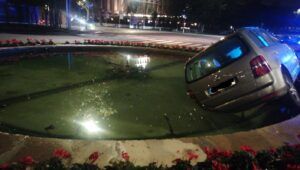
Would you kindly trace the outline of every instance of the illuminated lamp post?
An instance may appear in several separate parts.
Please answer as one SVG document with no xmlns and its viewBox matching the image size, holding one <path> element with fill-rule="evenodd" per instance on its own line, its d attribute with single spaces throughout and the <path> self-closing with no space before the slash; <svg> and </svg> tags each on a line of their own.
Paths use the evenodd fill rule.
<svg viewBox="0 0 300 170">
<path fill-rule="evenodd" d="M 83 9 L 86 11 L 86 21 L 88 22 L 89 21 L 90 13 L 89 9 L 93 6 L 93 4 L 88 2 L 88 0 L 77 0 L 77 5 L 78 5 Z M 86 30 L 87 28 L 87 23 L 86 25 Z"/>
</svg>

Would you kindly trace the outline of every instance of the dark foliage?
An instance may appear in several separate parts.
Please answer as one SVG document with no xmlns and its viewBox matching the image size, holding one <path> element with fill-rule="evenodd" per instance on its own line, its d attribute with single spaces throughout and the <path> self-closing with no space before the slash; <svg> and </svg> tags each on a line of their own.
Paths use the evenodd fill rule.
<svg viewBox="0 0 300 170">
<path fill-rule="evenodd" d="M 231 168 L 231 170 L 242 170 L 240 169 L 247 170 L 252 170 L 253 168 L 253 158 L 249 153 L 242 151 L 238 152 L 235 152 L 232 156 L 229 161 L 229 164 Z"/>
</svg>

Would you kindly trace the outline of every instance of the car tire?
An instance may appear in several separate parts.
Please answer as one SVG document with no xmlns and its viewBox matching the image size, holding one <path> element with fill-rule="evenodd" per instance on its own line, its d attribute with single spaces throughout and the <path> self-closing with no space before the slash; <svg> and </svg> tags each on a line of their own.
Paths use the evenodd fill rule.
<svg viewBox="0 0 300 170">
<path fill-rule="evenodd" d="M 283 77 L 286 84 L 288 88 L 287 94 L 286 94 L 284 98 L 285 98 L 285 101 L 289 107 L 290 106 L 300 108 L 300 98 L 297 88 L 295 86 L 294 82 L 293 82 L 291 77 L 285 73 L 283 73 Z"/>
</svg>

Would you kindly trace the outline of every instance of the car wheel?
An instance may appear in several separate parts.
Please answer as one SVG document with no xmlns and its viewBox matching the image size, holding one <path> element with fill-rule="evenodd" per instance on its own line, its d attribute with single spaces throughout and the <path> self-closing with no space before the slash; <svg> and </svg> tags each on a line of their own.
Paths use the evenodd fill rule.
<svg viewBox="0 0 300 170">
<path fill-rule="evenodd" d="M 288 91 L 285 97 L 287 101 L 286 101 L 288 105 L 297 106 L 295 107 L 300 107 L 300 97 L 298 92 L 293 82 L 291 77 L 285 74 L 283 74 L 283 77 L 288 88 Z"/>
</svg>

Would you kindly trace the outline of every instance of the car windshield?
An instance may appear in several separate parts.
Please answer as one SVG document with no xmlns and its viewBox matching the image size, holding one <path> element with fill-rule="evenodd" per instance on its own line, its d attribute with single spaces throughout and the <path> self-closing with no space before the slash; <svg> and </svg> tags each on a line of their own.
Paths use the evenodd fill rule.
<svg viewBox="0 0 300 170">
<path fill-rule="evenodd" d="M 238 36 L 234 36 L 225 40 L 210 48 L 203 53 L 200 54 L 187 64 L 186 69 L 186 77 L 188 82 L 191 82 L 202 78 L 209 74 L 210 74 L 223 67 L 244 56 L 247 51 L 247 48 L 243 41 Z"/>
</svg>

